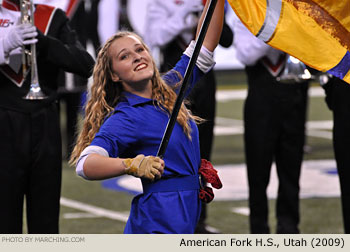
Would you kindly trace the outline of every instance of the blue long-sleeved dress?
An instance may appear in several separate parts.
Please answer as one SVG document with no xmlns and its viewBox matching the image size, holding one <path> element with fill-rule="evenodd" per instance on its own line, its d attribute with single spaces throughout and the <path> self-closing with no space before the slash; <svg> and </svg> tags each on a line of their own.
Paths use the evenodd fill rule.
<svg viewBox="0 0 350 252">
<path fill-rule="evenodd" d="M 199 188 L 198 170 L 200 165 L 200 152 L 197 125 L 191 120 L 190 125 L 192 130 L 190 139 L 186 136 L 181 125 L 176 122 L 164 156 L 165 166 L 164 173 L 161 179 L 152 183 L 146 180 L 142 179 L 143 188 L 144 192 L 133 199 L 129 218 L 123 233 L 193 233 L 200 215 L 201 203 L 198 196 Z M 116 107 L 113 115 L 106 120 L 95 137 L 90 146 L 98 146 L 106 150 L 109 156 L 122 158 L 133 157 L 139 154 L 150 155 L 156 155 L 169 119 L 169 114 L 159 107 L 155 101 L 126 92 L 124 92 L 122 100 Z M 188 56 L 184 55 L 173 69 L 183 76 L 189 61 Z M 170 85 L 177 83 L 179 78 L 176 72 L 171 71 L 162 77 Z M 190 82 L 190 86 L 194 85 L 204 73 L 195 66 Z"/>
</svg>

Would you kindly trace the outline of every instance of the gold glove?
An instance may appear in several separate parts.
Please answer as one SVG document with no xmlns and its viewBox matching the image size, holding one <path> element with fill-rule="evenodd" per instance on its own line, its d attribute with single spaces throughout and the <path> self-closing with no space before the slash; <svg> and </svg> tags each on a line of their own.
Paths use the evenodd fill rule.
<svg viewBox="0 0 350 252">
<path fill-rule="evenodd" d="M 123 164 L 125 165 L 125 172 L 130 175 L 141 178 L 146 178 L 151 180 L 152 181 L 156 178 L 160 178 L 163 173 L 164 169 L 164 168 L 159 157 L 151 156 L 145 156 L 141 154 L 139 155 L 138 155 L 134 158 L 130 158 L 123 160 Z"/>
</svg>

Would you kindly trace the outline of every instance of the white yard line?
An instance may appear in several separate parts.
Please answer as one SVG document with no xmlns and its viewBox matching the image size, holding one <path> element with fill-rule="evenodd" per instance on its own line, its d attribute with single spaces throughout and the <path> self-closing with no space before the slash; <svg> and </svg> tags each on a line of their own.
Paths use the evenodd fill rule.
<svg viewBox="0 0 350 252">
<path fill-rule="evenodd" d="M 67 213 L 63 214 L 63 218 L 66 219 L 72 219 L 89 218 L 99 218 L 100 216 L 95 215 L 95 214 L 83 212 L 78 212 L 80 213 Z"/>
<path fill-rule="evenodd" d="M 220 117 L 216 117 L 215 122 L 214 133 L 216 136 L 235 135 L 240 135 L 244 133 L 243 121 L 241 120 L 226 118 Z M 326 120 L 324 121 L 310 121 L 306 123 L 306 130 L 307 128 L 306 134 L 309 136 L 322 138 L 327 139 L 332 139 L 332 134 L 333 120 Z"/>
<path fill-rule="evenodd" d="M 307 133 L 308 136 L 322 138 L 332 140 L 333 138 L 333 133 L 328 131 L 316 130 L 308 130 Z"/>
<path fill-rule="evenodd" d="M 233 135 L 242 135 L 244 132 L 244 130 L 242 126 L 235 127 L 233 126 L 227 127 L 219 126 L 215 126 L 214 129 L 214 135 L 218 136 Z"/>
<path fill-rule="evenodd" d="M 247 207 L 235 207 L 231 209 L 231 212 L 246 216 L 249 216 L 250 212 L 250 209 Z"/>
<path fill-rule="evenodd" d="M 306 125 L 308 129 L 316 129 L 331 130 L 333 127 L 333 121 L 331 120 L 325 120 L 323 121 L 308 121 Z"/>
<path fill-rule="evenodd" d="M 240 100 L 245 99 L 245 98 L 247 95 L 247 90 L 217 90 L 216 93 L 216 100 L 221 102 L 233 100 Z"/>
<path fill-rule="evenodd" d="M 232 126 L 241 126 L 243 125 L 243 121 L 241 120 L 228 118 L 222 117 L 216 117 L 215 120 L 215 124 L 219 125 Z"/>
<path fill-rule="evenodd" d="M 245 89 L 241 89 L 239 90 L 217 90 L 216 93 L 216 97 L 217 101 L 221 101 L 221 102 L 233 100 L 241 100 L 246 98 L 247 94 L 247 90 Z M 309 96 L 314 97 L 324 97 L 325 95 L 324 90 L 320 87 L 313 87 L 309 88 Z"/>
<path fill-rule="evenodd" d="M 103 217 L 124 222 L 127 222 L 128 216 L 128 214 L 123 213 L 115 211 L 109 210 L 91 205 L 77 201 L 61 197 L 60 202 L 61 205 L 86 212 L 94 215 L 98 217 Z"/>
</svg>

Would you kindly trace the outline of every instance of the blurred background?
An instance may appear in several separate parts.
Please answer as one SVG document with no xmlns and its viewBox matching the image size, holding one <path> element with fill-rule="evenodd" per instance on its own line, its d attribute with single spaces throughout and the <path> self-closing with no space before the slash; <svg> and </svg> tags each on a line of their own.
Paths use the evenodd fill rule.
<svg viewBox="0 0 350 252">
<path fill-rule="evenodd" d="M 248 191 L 245 165 L 243 139 L 243 107 L 247 91 L 247 81 L 243 66 L 236 58 L 234 47 L 224 48 L 219 46 L 215 53 L 216 65 L 214 70 L 217 82 L 216 103 L 215 133 L 212 157 L 212 162 L 223 182 L 223 189 L 215 192 L 215 200 L 208 205 L 207 224 L 221 233 L 249 233 L 249 225 L 248 221 L 249 209 L 247 203 Z M 332 116 L 324 100 L 325 96 L 323 90 L 317 82 L 313 82 L 309 91 L 309 97 L 305 152 L 301 178 L 301 207 L 300 211 L 301 219 L 300 227 L 301 233 L 343 233 L 340 203 L 340 193 L 338 177 L 335 164 L 332 145 Z M 60 233 L 122 233 L 128 214 L 133 196 L 141 191 L 140 183 L 137 179 L 126 177 L 99 182 L 86 181 L 76 176 L 74 168 L 68 166 L 66 159 L 69 151 L 67 145 L 69 141 L 67 135 L 70 130 L 67 126 L 67 106 L 66 102 L 61 102 L 61 123 L 64 161 L 63 166 L 63 178 L 61 204 Z M 85 0 L 75 2 L 74 18 L 80 17 L 79 10 L 84 14 L 84 21 L 74 27 L 82 28 L 79 34 L 84 37 L 88 51 L 94 56 L 100 45 L 111 35 L 119 29 L 123 28 L 132 29 L 143 37 L 147 6 L 149 0 Z M 278 183 L 275 171 L 273 167 L 268 193 L 269 197 L 269 209 L 274 210 Z M 33 2 L 52 4 L 66 10 L 71 1 L 63 1 L 37 0 Z M 226 21 L 229 26 L 233 26 L 235 18 L 232 9 L 228 7 L 226 15 Z M 270 223 L 274 234 L 275 219 L 274 212 L 270 211 Z M 79 111 L 77 128 L 81 122 L 83 114 Z"/>
</svg>

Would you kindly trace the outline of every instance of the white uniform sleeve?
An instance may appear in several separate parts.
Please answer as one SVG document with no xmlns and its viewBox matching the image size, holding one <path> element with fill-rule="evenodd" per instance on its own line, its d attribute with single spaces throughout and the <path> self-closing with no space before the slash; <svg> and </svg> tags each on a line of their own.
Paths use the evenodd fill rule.
<svg viewBox="0 0 350 252">
<path fill-rule="evenodd" d="M 102 0 L 99 2 L 98 9 L 98 31 L 99 39 L 101 44 L 104 44 L 108 38 L 109 38 L 119 30 L 120 6 L 120 0 L 112 0 L 114 1 L 106 0 Z"/>
<path fill-rule="evenodd" d="M 102 156 L 109 157 L 108 153 L 105 149 L 98 146 L 89 146 L 85 148 L 81 154 L 77 162 L 76 169 L 76 174 L 84 178 L 84 179 L 91 180 L 85 175 L 84 170 L 84 164 L 87 157 L 91 154 L 98 154 Z"/>
<path fill-rule="evenodd" d="M 198 56 L 198 58 L 196 64 L 200 70 L 204 73 L 206 73 L 210 71 L 214 66 L 215 64 L 213 52 L 210 51 L 205 47 L 203 45 Z M 189 57 L 191 57 L 193 53 L 195 45 L 195 41 L 191 41 L 190 45 L 187 48 L 184 53 L 186 55 Z"/>
<path fill-rule="evenodd" d="M 188 28 L 190 24 L 182 17 L 177 9 L 173 9 L 177 6 L 173 5 L 172 6 L 170 1 L 158 0 L 152 0 L 148 6 L 146 17 L 146 21 L 144 39 L 146 43 L 151 48 L 164 46 L 171 41 L 178 35 Z M 196 23 L 195 21 L 192 25 L 195 27 Z"/>
<path fill-rule="evenodd" d="M 271 47 L 262 41 L 257 38 L 239 21 L 235 23 L 234 30 L 234 45 L 237 51 L 236 53 L 237 59 L 245 65 L 253 65 L 261 58 L 267 54 Z"/>
<path fill-rule="evenodd" d="M 9 59 L 8 55 L 5 55 L 3 47 L 3 38 L 0 38 L 0 65 L 10 64 L 9 63 Z"/>
</svg>

